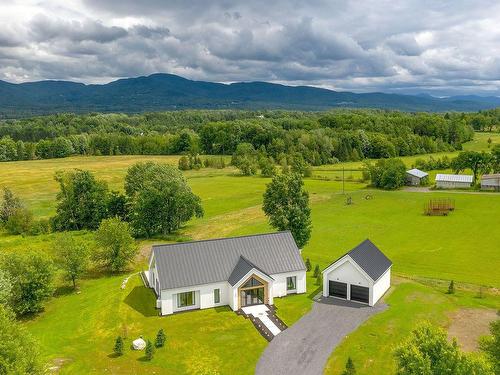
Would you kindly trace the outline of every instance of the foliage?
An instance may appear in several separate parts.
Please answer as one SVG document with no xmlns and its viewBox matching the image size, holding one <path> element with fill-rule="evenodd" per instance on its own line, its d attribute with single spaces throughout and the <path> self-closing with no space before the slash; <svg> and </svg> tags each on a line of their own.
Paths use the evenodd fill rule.
<svg viewBox="0 0 500 375">
<path fill-rule="evenodd" d="M 12 313 L 5 307 L 0 304 L 0 374 L 18 374 L 35 375 L 43 373 L 41 362 L 39 358 L 39 354 L 38 345 L 22 326 L 16 322 Z"/>
<path fill-rule="evenodd" d="M 84 170 L 77 169 L 64 172 L 60 171 L 56 172 L 55 179 L 60 184 L 60 190 L 57 196 L 57 200 L 56 215 L 53 219 L 54 227 L 59 230 L 69 230 L 96 229 L 103 218 L 107 217 L 107 206 L 108 188 L 106 183 L 101 181 L 96 180 L 92 172 Z"/>
<path fill-rule="evenodd" d="M 307 270 L 305 271 L 310 272 L 312 267 L 311 264 L 309 257 L 308 259 L 307 257 L 305 263 L 306 269 Z"/>
<path fill-rule="evenodd" d="M 490 331 L 491 335 L 485 337 L 480 340 L 480 348 L 488 357 L 492 365 L 495 374 L 500 374 L 500 318 L 490 323 Z"/>
<path fill-rule="evenodd" d="M 301 176 L 297 174 L 282 174 L 274 177 L 270 184 L 268 184 L 264 194 L 263 207 L 264 213 L 268 216 L 271 226 L 281 231 L 290 230 L 299 248 L 303 248 L 309 240 L 311 233 L 311 223 L 309 201 L 309 195 L 303 188 L 303 182 Z"/>
<path fill-rule="evenodd" d="M 451 280 L 449 285 L 448 288 L 448 294 L 453 294 L 455 293 L 455 289 L 454 282 L 455 281 Z"/>
<path fill-rule="evenodd" d="M 259 160 L 259 167 L 261 170 L 261 175 L 264 177 L 274 177 L 276 174 L 276 167 L 273 159 L 268 157 L 261 157 Z"/>
<path fill-rule="evenodd" d="M 489 374 L 493 375 L 487 363 L 480 358 L 469 356 L 461 352 L 455 340 L 451 343 L 448 341 L 446 332 L 439 328 L 434 327 L 429 323 L 424 323 L 413 330 L 409 338 L 398 346 L 395 351 L 395 355 L 398 365 L 398 369 L 397 373 L 401 375 L 440 375 L 444 374 L 457 375 L 484 375 Z"/>
<path fill-rule="evenodd" d="M 136 234 L 149 237 L 156 234 L 167 234 L 173 232 L 194 216 L 199 217 L 203 216 L 203 211 L 200 198 L 193 193 L 188 185 L 186 180 L 179 170 L 168 165 L 149 162 L 145 163 L 138 163 L 131 167 L 127 173 L 125 187 L 131 203 L 131 226 Z"/>
<path fill-rule="evenodd" d="M 9 305 L 12 293 L 12 284 L 10 278 L 6 272 L 0 268 L 0 305 L 7 306 Z"/>
<path fill-rule="evenodd" d="M 316 277 L 315 283 L 319 286 L 322 285 L 322 275 L 320 272 Z"/>
<path fill-rule="evenodd" d="M 121 336 L 118 336 L 115 341 L 115 344 L 113 348 L 113 351 L 116 356 L 120 356 L 123 355 L 123 346 L 124 348 L 123 340 Z"/>
<path fill-rule="evenodd" d="M 475 183 L 479 174 L 487 173 L 491 170 L 493 158 L 491 154 L 483 152 L 469 151 L 465 151 L 460 153 L 457 157 L 452 160 L 451 165 L 452 169 L 457 173 L 459 173 L 468 168 L 472 170 L 473 174 L 473 183 Z"/>
<path fill-rule="evenodd" d="M 24 208 L 19 208 L 14 211 L 10 216 L 5 224 L 5 227 L 8 233 L 15 235 L 20 234 L 30 233 L 32 231 L 34 220 L 32 212 L 28 209 L 23 207 Z"/>
<path fill-rule="evenodd" d="M 128 213 L 129 215 L 128 208 L 129 210 L 127 197 L 122 193 L 115 191 L 113 191 L 108 195 L 106 204 L 107 210 L 107 217 L 117 217 L 125 221 L 128 219 Z"/>
<path fill-rule="evenodd" d="M 145 352 L 145 358 L 147 361 L 151 361 L 153 359 L 154 353 L 154 347 L 150 340 L 147 340 L 147 342 Z"/>
<path fill-rule="evenodd" d="M 451 160 L 446 156 L 439 158 L 435 158 L 431 156 L 426 160 L 420 158 L 415 160 L 413 167 L 424 171 L 439 170 L 444 170 L 450 168 L 451 164 Z"/>
<path fill-rule="evenodd" d="M 253 175 L 257 172 L 258 164 L 258 160 L 257 153 L 253 145 L 249 143 L 239 143 L 232 157 L 231 164 L 239 169 L 243 175 Z"/>
<path fill-rule="evenodd" d="M 64 271 L 66 279 L 70 280 L 72 282 L 73 288 L 76 288 L 76 280 L 87 270 L 89 258 L 89 252 L 87 246 L 83 243 L 78 241 L 71 235 L 67 233 L 64 233 L 57 238 L 54 245 L 54 251 L 58 266 Z"/>
<path fill-rule="evenodd" d="M 183 156 L 179 159 L 178 164 L 179 171 L 180 170 L 190 170 L 194 169 L 197 170 L 203 167 L 203 163 L 201 159 L 198 155 L 193 155 L 189 154 L 188 156 Z"/>
<path fill-rule="evenodd" d="M 313 275 L 315 278 L 319 276 L 321 273 L 319 264 L 315 264 L 317 265 L 315 266 Z"/>
<path fill-rule="evenodd" d="M 5 255 L 1 266 L 11 280 L 12 286 L 10 305 L 15 313 L 19 315 L 38 312 L 42 310 L 44 302 L 52 295 L 53 289 L 52 283 L 54 274 L 53 267 L 53 263 L 47 255 L 41 252 L 36 252 L 31 251 L 22 253 L 9 253 Z"/>
<path fill-rule="evenodd" d="M 23 205 L 19 197 L 15 196 L 11 190 L 4 186 L 3 191 L 3 198 L 2 203 L 0 207 L 0 224 L 5 224 L 12 215 L 19 209 L 23 208 Z"/>
<path fill-rule="evenodd" d="M 94 259 L 100 264 L 108 270 L 112 272 L 117 272 L 125 270 L 134 258 L 138 250 L 137 246 L 130 232 L 130 228 L 128 223 L 122 221 L 118 218 L 109 218 L 102 221 L 98 229 L 95 233 L 95 240 L 97 245 L 97 249 L 94 253 Z"/>
<path fill-rule="evenodd" d="M 371 182 L 374 187 L 390 190 L 396 189 L 404 185 L 406 181 L 406 167 L 401 159 L 380 159 L 374 165 L 366 163 L 365 168 L 369 174 Z"/>
<path fill-rule="evenodd" d="M 342 375 L 354 375 L 356 374 L 356 370 L 353 362 L 350 356 L 348 359 L 345 366 L 345 370 L 342 373 Z"/>
<path fill-rule="evenodd" d="M 166 339 L 166 336 L 163 330 L 164 329 L 160 329 L 157 334 L 155 341 L 155 347 L 158 348 L 163 347 L 165 343 Z"/>
</svg>

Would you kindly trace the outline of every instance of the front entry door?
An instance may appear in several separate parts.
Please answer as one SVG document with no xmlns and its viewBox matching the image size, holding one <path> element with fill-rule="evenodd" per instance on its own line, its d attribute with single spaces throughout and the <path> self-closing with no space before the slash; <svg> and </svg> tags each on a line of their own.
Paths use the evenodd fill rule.
<svg viewBox="0 0 500 375">
<path fill-rule="evenodd" d="M 245 290 L 241 291 L 241 305 L 242 307 L 254 305 L 263 304 L 264 302 L 264 288 L 262 287 L 263 288 L 258 288 L 247 290 Z"/>
</svg>

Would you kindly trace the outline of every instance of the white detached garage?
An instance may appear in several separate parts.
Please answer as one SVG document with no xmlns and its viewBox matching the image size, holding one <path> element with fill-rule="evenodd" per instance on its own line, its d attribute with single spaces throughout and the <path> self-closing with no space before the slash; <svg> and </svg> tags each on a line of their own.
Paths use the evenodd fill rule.
<svg viewBox="0 0 500 375">
<path fill-rule="evenodd" d="M 326 297 L 330 296 L 364 303 L 373 306 L 384 294 L 390 288 L 390 274 L 392 263 L 371 241 L 367 239 L 327 267 L 323 272 L 323 296 Z"/>
</svg>

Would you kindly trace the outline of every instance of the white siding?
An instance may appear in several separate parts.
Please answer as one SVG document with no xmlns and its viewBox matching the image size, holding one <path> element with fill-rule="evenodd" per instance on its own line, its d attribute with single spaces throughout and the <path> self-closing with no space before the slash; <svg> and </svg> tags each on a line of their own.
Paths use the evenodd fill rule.
<svg viewBox="0 0 500 375">
<path fill-rule="evenodd" d="M 469 188 L 471 187 L 471 183 L 467 182 L 462 182 L 442 181 L 436 181 L 436 186 L 437 188 L 448 189 L 454 189 L 454 188 L 458 189 L 465 188 Z"/>
<path fill-rule="evenodd" d="M 371 293 L 371 301 L 370 305 L 375 305 L 375 304 L 385 293 L 389 288 L 390 287 L 391 273 L 391 268 L 389 268 L 377 281 L 374 285 L 373 288 L 373 293 Z"/>
<path fill-rule="evenodd" d="M 287 295 L 287 277 L 296 276 L 296 285 L 297 289 L 294 293 L 306 293 L 306 270 L 300 271 L 270 275 L 274 280 L 272 287 L 272 293 L 269 293 L 274 297 L 282 297 Z"/>
<path fill-rule="evenodd" d="M 352 284 L 371 288 L 372 281 L 356 267 L 350 257 L 346 257 L 338 261 L 333 268 L 325 270 L 323 277 L 323 294 L 325 297 L 328 296 L 328 289 L 329 285 L 328 281 L 336 281 L 346 283 L 348 284 L 347 293 L 347 298 L 350 299 L 350 285 Z"/>
</svg>

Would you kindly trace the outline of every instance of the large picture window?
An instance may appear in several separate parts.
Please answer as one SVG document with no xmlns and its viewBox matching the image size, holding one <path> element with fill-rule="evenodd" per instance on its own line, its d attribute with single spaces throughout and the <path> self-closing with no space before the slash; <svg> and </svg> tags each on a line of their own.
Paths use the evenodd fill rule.
<svg viewBox="0 0 500 375">
<path fill-rule="evenodd" d="M 220 289 L 214 289 L 214 302 L 215 304 L 220 303 Z"/>
<path fill-rule="evenodd" d="M 296 289 L 296 276 L 290 276 L 292 277 L 287 277 L 287 291 L 297 290 Z"/>
<path fill-rule="evenodd" d="M 184 307 L 191 306 L 195 305 L 195 293 L 193 290 L 192 292 L 188 292 L 182 293 L 177 294 L 178 306 L 179 308 Z"/>
</svg>

